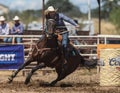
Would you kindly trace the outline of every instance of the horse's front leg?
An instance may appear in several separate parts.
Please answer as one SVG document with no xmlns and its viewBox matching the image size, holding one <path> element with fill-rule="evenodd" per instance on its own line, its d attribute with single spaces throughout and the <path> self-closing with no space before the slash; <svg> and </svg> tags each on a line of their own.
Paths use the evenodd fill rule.
<svg viewBox="0 0 120 93">
<path fill-rule="evenodd" d="M 8 83 L 10 83 L 14 80 L 12 79 L 15 78 L 18 73 L 26 66 L 30 64 L 30 63 L 34 61 L 33 58 L 29 58 L 21 67 L 20 65 L 20 68 L 13 73 L 8 79 Z"/>
<path fill-rule="evenodd" d="M 58 68 L 57 67 L 56 71 L 58 75 L 57 78 L 50 83 L 49 86 L 53 86 L 59 81 L 63 79 L 67 76 L 66 72 L 62 70 L 62 67 Z"/>
<path fill-rule="evenodd" d="M 46 67 L 44 63 L 42 63 L 36 66 L 37 67 L 32 68 L 31 72 L 29 73 L 24 83 L 27 84 L 30 82 L 31 77 L 35 71 L 37 71 L 39 69 Z"/>
<path fill-rule="evenodd" d="M 60 65 L 59 63 L 59 65 L 55 67 L 57 74 L 58 75 L 57 78 L 50 83 L 49 82 L 49 86 L 53 86 L 59 81 L 65 78 L 67 75 L 65 70 L 63 70 L 63 65 L 62 67 L 63 63 L 61 62 L 65 60 L 63 58 L 59 60 Z"/>
</svg>

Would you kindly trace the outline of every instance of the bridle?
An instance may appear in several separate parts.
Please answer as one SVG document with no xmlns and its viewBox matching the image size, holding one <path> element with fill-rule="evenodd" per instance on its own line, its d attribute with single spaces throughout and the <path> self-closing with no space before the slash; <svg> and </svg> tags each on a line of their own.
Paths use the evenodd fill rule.
<svg viewBox="0 0 120 93">
<path fill-rule="evenodd" d="M 55 38 L 57 39 L 57 37 L 55 37 L 54 31 L 55 27 L 55 20 L 54 19 L 50 19 L 48 20 L 49 24 L 49 31 L 47 32 L 48 31 L 44 32 L 46 38 L 48 39 Z M 37 44 L 35 45 L 36 51 L 35 55 L 34 53 L 35 56 L 39 54 L 41 55 L 43 52 L 48 51 L 52 51 L 50 50 L 54 51 L 59 49 L 59 47 L 53 48 L 39 48 Z"/>
</svg>

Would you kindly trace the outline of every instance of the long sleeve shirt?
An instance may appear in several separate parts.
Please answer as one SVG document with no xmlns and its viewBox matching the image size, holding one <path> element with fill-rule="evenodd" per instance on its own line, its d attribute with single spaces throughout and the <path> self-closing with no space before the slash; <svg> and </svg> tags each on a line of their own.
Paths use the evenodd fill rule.
<svg viewBox="0 0 120 93">
<path fill-rule="evenodd" d="M 46 15 L 46 20 L 47 18 L 46 22 L 46 26 L 47 24 L 48 19 L 55 19 L 56 23 L 56 28 L 59 29 L 63 29 L 67 30 L 67 28 L 65 26 L 64 20 L 65 21 L 75 26 L 79 25 L 75 22 L 75 21 L 70 18 L 66 16 L 62 13 L 56 13 L 55 16 L 50 16 L 50 14 Z"/>
<path fill-rule="evenodd" d="M 0 26 L 0 35 L 8 35 L 9 33 L 9 29 L 10 31 L 9 25 L 6 23 L 2 24 Z"/>
<path fill-rule="evenodd" d="M 12 27 L 11 32 L 11 34 L 16 35 L 22 35 L 24 30 L 24 27 L 22 23 L 17 23 L 19 24 L 16 24 Z M 18 32 L 17 33 L 17 31 L 18 31 Z"/>
<path fill-rule="evenodd" d="M 65 21 L 75 26 L 78 24 L 73 20 L 70 18 L 66 16 L 62 13 L 59 13 L 59 19 L 57 25 L 59 25 L 63 24 L 63 21 Z"/>
</svg>

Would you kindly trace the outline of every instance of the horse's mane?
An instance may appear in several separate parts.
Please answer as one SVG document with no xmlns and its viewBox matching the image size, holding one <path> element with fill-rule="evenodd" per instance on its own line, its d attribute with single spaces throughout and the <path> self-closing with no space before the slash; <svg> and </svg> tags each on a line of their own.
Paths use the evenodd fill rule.
<svg viewBox="0 0 120 93">
<path fill-rule="evenodd" d="M 37 46 L 40 47 L 40 46 L 43 47 L 40 45 L 44 45 L 46 43 L 47 39 L 46 34 L 43 34 L 41 38 L 37 41 L 36 42 Z"/>
</svg>

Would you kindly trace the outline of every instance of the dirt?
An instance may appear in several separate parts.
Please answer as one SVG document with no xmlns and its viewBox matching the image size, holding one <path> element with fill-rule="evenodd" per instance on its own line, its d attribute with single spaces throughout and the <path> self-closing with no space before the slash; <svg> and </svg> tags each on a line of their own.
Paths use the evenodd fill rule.
<svg viewBox="0 0 120 93">
<path fill-rule="evenodd" d="M 77 70 L 73 73 L 67 77 L 63 80 L 59 82 L 53 87 L 44 86 L 46 85 L 56 78 L 57 76 L 55 72 L 49 72 L 43 75 L 44 74 L 40 71 L 37 71 L 32 77 L 31 82 L 27 85 L 24 84 L 25 79 L 27 75 L 25 76 L 21 75 L 23 74 L 21 73 L 20 72 L 16 78 L 15 77 L 12 83 L 10 84 L 7 83 L 8 79 L 8 78 L 12 73 L 12 71 L 0 71 L 0 93 L 120 93 L 120 87 L 111 87 L 113 86 L 107 87 L 103 87 L 99 85 L 99 74 L 97 74 L 96 69 L 92 70 L 91 73 L 89 72 L 85 69 L 80 69 L 82 70 Z"/>
</svg>

